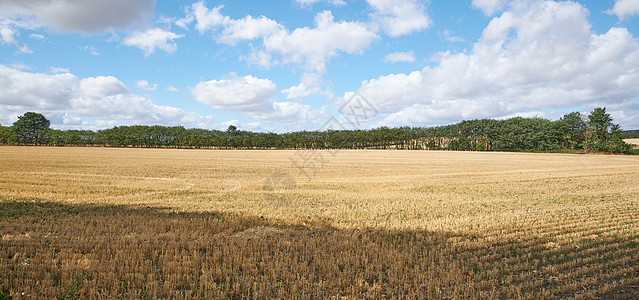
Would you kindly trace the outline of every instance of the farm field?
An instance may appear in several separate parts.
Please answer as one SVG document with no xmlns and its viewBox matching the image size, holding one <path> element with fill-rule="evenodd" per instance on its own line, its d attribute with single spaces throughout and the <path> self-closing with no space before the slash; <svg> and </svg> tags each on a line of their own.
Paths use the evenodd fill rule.
<svg viewBox="0 0 639 300">
<path fill-rule="evenodd" d="M 472 152 L 374 150 L 370 151 L 188 150 L 164 149 L 19 147 L 0 146 L 0 295 L 21 299 L 46 299 L 73 295 L 78 299 L 146 298 L 181 299 L 363 298 L 512 299 L 594 298 L 613 299 L 636 299 L 639 295 L 639 156 Z"/>
<path fill-rule="evenodd" d="M 625 142 L 633 146 L 634 149 L 639 149 L 639 138 L 634 138 L 636 139 L 624 139 Z"/>
</svg>

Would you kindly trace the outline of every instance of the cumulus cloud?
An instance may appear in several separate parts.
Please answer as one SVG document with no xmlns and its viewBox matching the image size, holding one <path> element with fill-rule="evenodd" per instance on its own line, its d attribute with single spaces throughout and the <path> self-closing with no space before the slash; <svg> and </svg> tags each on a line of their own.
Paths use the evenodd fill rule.
<svg viewBox="0 0 639 300">
<path fill-rule="evenodd" d="M 85 0 L 81 1 L 73 0 L 59 0 L 55 1 L 45 0 L 8 0 L 0 2 L 0 17 L 34 16 L 40 23 L 50 26 L 59 31 L 80 32 L 90 33 L 103 32 L 109 29 L 127 29 L 135 25 L 143 25 L 149 22 L 154 14 L 155 0 Z"/>
<path fill-rule="evenodd" d="M 623 20 L 625 17 L 639 14 L 639 0 L 615 0 L 615 4 L 613 8 L 605 11 L 605 13 L 617 15 L 620 20 Z"/>
<path fill-rule="evenodd" d="M 180 92 L 180 89 L 177 88 L 173 86 L 170 86 L 166 87 L 166 90 L 170 92 Z"/>
<path fill-rule="evenodd" d="M 385 56 L 383 61 L 386 62 L 390 63 L 403 62 L 411 62 L 411 63 L 415 61 L 415 59 L 413 51 L 408 51 L 406 52 L 396 52 L 390 53 Z"/>
<path fill-rule="evenodd" d="M 4 106 L 14 107 L 18 108 L 23 107 L 38 110 L 64 109 L 70 107 L 69 100 L 77 88 L 78 80 L 74 75 L 68 73 L 51 75 L 40 73 L 31 73 L 18 70 L 0 64 L 0 104 Z"/>
<path fill-rule="evenodd" d="M 202 0 L 192 4 L 192 11 L 188 13 L 184 19 L 178 21 L 178 26 L 185 26 L 195 20 L 196 22 L 195 28 L 201 33 L 203 33 L 210 29 L 214 29 L 227 22 L 230 20 L 230 17 L 222 15 L 220 11 L 223 7 L 222 5 L 209 9 L 206 6 Z"/>
<path fill-rule="evenodd" d="M 503 10 L 507 6 L 508 2 L 508 0 L 472 0 L 472 5 L 477 8 L 481 9 L 484 13 L 485 15 L 490 16 L 491 16 Z"/>
<path fill-rule="evenodd" d="M 234 45 L 238 42 L 242 41 L 255 39 L 267 36 L 275 33 L 282 29 L 281 25 L 275 21 L 263 16 L 255 18 L 249 15 L 241 19 L 233 20 L 234 19 L 229 19 L 224 23 L 225 27 L 222 33 L 218 38 L 218 42 L 225 43 L 225 44 Z"/>
<path fill-rule="evenodd" d="M 0 65 L 0 116 L 0 122 L 4 124 L 13 122 L 20 115 L 27 111 L 38 111 L 48 116 L 52 116 L 53 126 L 57 128 L 75 128 L 96 129 L 114 126 L 122 122 L 137 124 L 183 125 L 189 127 L 211 128 L 214 124 L 212 117 L 185 111 L 179 108 L 154 104 L 150 98 L 130 93 L 126 85 L 113 76 L 102 76 L 79 78 L 69 73 L 54 74 L 36 73 L 27 72 L 2 65 Z"/>
<path fill-rule="evenodd" d="M 291 32 L 285 30 L 281 30 L 264 38 L 264 44 L 266 51 L 281 55 L 284 63 L 297 63 L 303 65 L 306 70 L 321 73 L 325 72 L 325 66 L 329 58 L 334 56 L 341 52 L 352 54 L 360 53 L 379 37 L 371 31 L 363 24 L 355 22 L 350 22 L 342 21 L 336 22 L 330 11 L 322 11 L 315 16 L 315 28 L 304 27 L 298 28 Z"/>
<path fill-rule="evenodd" d="M 264 106 L 275 94 L 277 90 L 275 83 L 268 79 L 262 79 L 254 77 L 250 75 L 240 77 L 234 74 L 231 74 L 225 79 L 205 81 L 199 82 L 196 86 L 191 89 L 191 93 L 197 101 L 217 109 L 228 109 L 240 111 L 260 111 Z"/>
<path fill-rule="evenodd" d="M 380 37 L 364 23 L 344 21 L 336 21 L 334 17 L 330 11 L 323 11 L 316 14 L 314 27 L 301 27 L 290 31 L 277 22 L 264 16 L 254 17 L 249 15 L 240 19 L 234 19 L 221 13 L 222 6 L 218 6 L 208 9 L 203 1 L 198 1 L 192 5 L 185 18 L 175 23 L 184 28 L 195 21 L 195 29 L 201 33 L 212 32 L 215 40 L 219 43 L 234 45 L 243 41 L 262 40 L 262 45 L 257 47 L 251 44 L 251 51 L 248 55 L 240 56 L 240 60 L 246 61 L 250 65 L 257 65 L 267 69 L 274 65 L 283 64 L 291 64 L 301 67 L 305 73 L 299 85 L 288 88 L 283 91 L 289 99 L 297 99 L 323 92 L 322 88 L 317 84 L 326 70 L 326 65 L 331 58 L 342 53 L 353 54 L 360 54 L 375 40 Z M 297 2 L 304 5 L 311 5 L 317 1 Z M 340 4 L 340 1 L 333 1 L 332 4 Z"/>
<path fill-rule="evenodd" d="M 80 94 L 89 98 L 99 98 L 103 97 L 120 95 L 129 93 L 129 90 L 126 85 L 113 76 L 99 76 L 95 77 L 91 77 L 85 78 L 80 80 L 78 90 Z"/>
<path fill-rule="evenodd" d="M 302 76 L 300 84 L 296 86 L 291 87 L 287 89 L 282 90 L 282 94 L 287 94 L 287 99 L 301 99 L 313 95 L 321 93 L 327 94 L 330 91 L 322 91 L 323 80 L 321 75 L 316 73 L 306 73 Z"/>
<path fill-rule="evenodd" d="M 177 21 L 176 24 L 183 28 L 187 28 L 187 25 L 195 21 L 195 28 L 201 33 L 221 28 L 224 30 L 215 39 L 220 43 L 234 45 L 240 41 L 249 40 L 260 38 L 275 32 L 281 30 L 282 26 L 277 22 L 264 16 L 260 16 L 256 18 L 250 15 L 240 19 L 234 19 L 224 15 L 219 11 L 224 7 L 221 5 L 208 9 L 202 0 L 193 4 L 186 17 Z"/>
<path fill-rule="evenodd" d="M 178 39 L 183 37 L 183 35 L 179 35 L 159 28 L 155 28 L 144 31 L 136 31 L 124 39 L 123 43 L 128 46 L 136 47 L 142 50 L 145 56 L 152 54 L 157 48 L 170 54 L 177 50 L 177 46 L 173 40 Z"/>
<path fill-rule="evenodd" d="M 564 110 L 585 105 L 609 106 L 632 101 L 639 95 L 639 42 L 625 28 L 611 28 L 607 33 L 595 34 L 587 20 L 588 11 L 576 2 L 533 1 L 528 3 L 520 2 L 498 17 L 493 18 L 469 53 L 439 53 L 434 58 L 437 65 L 405 74 L 392 74 L 364 81 L 360 89 L 378 111 L 390 114 L 385 122 L 389 125 L 419 124 L 430 125 L 454 122 L 471 117 L 497 117 L 533 111 Z"/>
<path fill-rule="evenodd" d="M 370 16 L 377 26 L 381 26 L 384 31 L 391 37 L 396 37 L 429 28 L 432 22 L 425 11 L 425 7 L 421 4 L 419 0 L 366 0 L 369 5 L 376 11 Z"/>
<path fill-rule="evenodd" d="M 289 126 L 289 129 L 305 129 L 301 126 L 327 118 L 322 110 L 314 110 L 308 105 L 296 102 L 278 101 L 274 99 L 277 89 L 275 83 L 268 79 L 263 79 L 248 75 L 241 77 L 234 74 L 230 74 L 224 79 L 199 82 L 195 87 L 191 88 L 191 93 L 196 100 L 217 109 L 227 109 L 240 112 L 252 119 L 272 124 Z"/>
<path fill-rule="evenodd" d="M 208 9 L 202 0 L 193 4 L 186 17 L 178 22 L 179 27 L 195 22 L 195 28 L 201 33 L 212 31 L 217 42 L 232 45 L 242 41 L 261 39 L 263 48 L 253 49 L 251 54 L 241 58 L 251 64 L 256 64 L 267 68 L 274 64 L 274 56 L 280 56 L 282 63 L 291 63 L 300 65 L 307 71 L 323 73 L 326 64 L 330 58 L 341 53 L 355 54 L 360 53 L 378 38 L 377 34 L 369 29 L 366 24 L 356 22 L 336 21 L 330 11 L 322 11 L 315 15 L 315 28 L 306 27 L 296 28 L 291 32 L 278 22 L 263 16 L 255 17 L 249 16 L 239 19 L 233 19 L 220 13 L 223 6 L 218 6 Z"/>
</svg>

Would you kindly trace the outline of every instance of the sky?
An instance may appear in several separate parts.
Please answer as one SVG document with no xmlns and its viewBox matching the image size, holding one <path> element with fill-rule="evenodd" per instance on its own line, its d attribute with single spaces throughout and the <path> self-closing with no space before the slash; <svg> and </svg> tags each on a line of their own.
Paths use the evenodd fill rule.
<svg viewBox="0 0 639 300">
<path fill-rule="evenodd" d="M 233 124 L 243 131 L 284 132 L 341 127 L 345 129 L 410 126 L 435 126 L 482 118 L 539 117 L 555 120 L 572 111 L 587 113 L 596 107 L 605 107 L 622 129 L 639 129 L 639 0 L 544 1 L 540 0 L 285 0 L 269 1 L 163 0 L 0 0 L 0 124 L 8 126 L 28 110 L 41 113 L 51 120 L 51 128 L 96 130 L 123 125 L 159 125 L 222 130 Z M 367 114 L 351 114 L 354 108 L 366 108 Z M 356 122 L 343 122 L 358 116 Z"/>
</svg>

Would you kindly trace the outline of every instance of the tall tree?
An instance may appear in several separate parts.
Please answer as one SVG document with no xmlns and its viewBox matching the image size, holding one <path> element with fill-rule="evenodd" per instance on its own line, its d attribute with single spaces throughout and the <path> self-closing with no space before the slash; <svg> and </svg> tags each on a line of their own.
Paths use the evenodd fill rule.
<svg viewBox="0 0 639 300">
<path fill-rule="evenodd" d="M 600 152 L 623 153 L 629 153 L 632 148 L 628 144 L 623 141 L 620 127 L 616 124 L 612 123 L 613 120 L 610 114 L 606 112 L 606 107 L 601 108 L 595 108 L 588 117 L 588 131 L 586 135 L 586 140 L 584 148 L 588 152 Z"/>
<path fill-rule="evenodd" d="M 17 121 L 13 123 L 13 129 L 14 137 L 17 143 L 36 144 L 40 144 L 46 142 L 47 135 L 50 125 L 50 121 L 41 114 L 32 112 L 28 112 L 23 115 L 18 117 Z"/>
<path fill-rule="evenodd" d="M 578 149 L 582 147 L 585 140 L 585 136 L 587 125 L 582 116 L 579 112 L 573 112 L 565 115 L 556 122 L 558 130 L 560 131 L 561 135 L 560 143 L 562 148 L 567 149 Z"/>
<path fill-rule="evenodd" d="M 601 108 L 595 108 L 588 117 L 589 121 L 588 124 L 594 135 L 598 139 L 605 142 L 607 139 L 611 130 L 614 125 L 612 122 L 612 118 L 610 114 L 606 112 L 606 108 L 605 107 Z"/>
<path fill-rule="evenodd" d="M 237 128 L 235 125 L 229 125 L 229 127 L 227 129 L 227 133 L 234 134 L 236 133 L 238 129 Z"/>
</svg>

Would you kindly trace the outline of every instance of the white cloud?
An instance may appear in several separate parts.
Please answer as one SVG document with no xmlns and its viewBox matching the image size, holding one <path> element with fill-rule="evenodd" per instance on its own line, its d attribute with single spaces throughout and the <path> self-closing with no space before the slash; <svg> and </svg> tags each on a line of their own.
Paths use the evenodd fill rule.
<svg viewBox="0 0 639 300">
<path fill-rule="evenodd" d="M 364 24 L 343 21 L 335 22 L 331 11 L 324 11 L 317 14 L 315 18 L 315 28 L 302 27 L 295 29 L 292 33 L 285 30 L 281 30 L 264 38 L 264 44 L 266 51 L 279 54 L 283 57 L 283 63 L 297 63 L 302 65 L 306 70 L 321 73 L 325 72 L 325 65 L 329 58 L 334 56 L 341 52 L 352 54 L 361 52 L 370 45 L 372 41 L 378 38 L 376 34 L 368 29 Z"/>
<path fill-rule="evenodd" d="M 503 10 L 507 6 L 508 2 L 508 0 L 472 0 L 472 5 L 477 8 L 481 9 L 484 13 L 485 15 L 490 16 L 494 15 L 494 14 Z"/>
<path fill-rule="evenodd" d="M 0 2 L 0 17 L 34 16 L 39 22 L 50 26 L 59 31 L 83 32 L 90 33 L 103 32 L 109 29 L 127 29 L 135 25 L 143 25 L 148 23 L 152 18 L 154 14 L 155 0 L 85 0 L 81 1 L 73 0 L 59 0 L 55 1 L 45 0 L 33 0 L 29 1 L 19 0 L 8 0 Z"/>
<path fill-rule="evenodd" d="M 29 70 L 34 69 L 30 66 L 26 65 L 23 63 L 12 63 L 10 66 L 15 69 L 22 70 Z"/>
<path fill-rule="evenodd" d="M 94 46 L 85 46 L 83 49 L 90 52 L 91 54 L 95 56 L 100 55 L 100 53 L 96 50 Z"/>
<path fill-rule="evenodd" d="M 411 62 L 411 63 L 415 61 L 415 59 L 413 51 L 408 51 L 406 52 L 396 52 L 390 53 L 385 56 L 383 61 L 386 62 L 390 63 L 403 62 Z"/>
<path fill-rule="evenodd" d="M 216 28 L 230 20 L 231 19 L 227 16 L 222 15 L 219 11 L 224 6 L 217 6 L 209 10 L 205 5 L 203 0 L 192 4 L 192 12 L 187 15 L 183 22 L 178 22 L 178 26 L 183 26 L 195 20 L 196 22 L 195 28 L 201 33 L 207 32 L 205 31 Z"/>
<path fill-rule="evenodd" d="M 268 70 L 272 65 L 276 65 L 278 62 L 273 60 L 271 54 L 265 51 L 261 50 L 257 50 L 253 49 L 248 56 L 241 56 L 240 59 L 246 61 L 249 66 L 256 65 L 260 66 Z"/>
<path fill-rule="evenodd" d="M 158 84 L 156 84 L 150 85 L 148 81 L 146 80 L 140 80 L 136 81 L 136 86 L 140 89 L 148 91 L 155 91 L 157 88 Z"/>
<path fill-rule="evenodd" d="M 143 51 L 145 56 L 152 54 L 156 49 L 160 49 L 170 54 L 177 50 L 177 46 L 172 40 L 180 38 L 184 36 L 158 28 L 154 28 L 143 31 L 137 31 L 125 38 L 123 42 L 125 45 L 139 48 Z"/>
<path fill-rule="evenodd" d="M 466 118 L 497 117 L 544 110 L 567 110 L 584 105 L 611 106 L 639 98 L 639 42 L 625 28 L 611 28 L 608 32 L 599 35 L 591 31 L 591 27 L 587 20 L 588 11 L 576 2 L 534 1 L 513 6 L 499 17 L 493 18 L 469 53 L 438 53 L 435 66 L 405 74 L 392 74 L 365 81 L 359 90 L 379 112 L 390 114 L 385 123 L 394 125 L 417 124 L 432 125 L 459 121 Z"/>
<path fill-rule="evenodd" d="M 189 12 L 188 7 L 185 12 L 186 12 L 186 14 L 184 18 L 179 19 L 174 22 L 174 24 L 181 28 L 185 30 L 188 30 L 189 25 L 195 20 L 195 17 L 193 13 Z"/>
<path fill-rule="evenodd" d="M 230 74 L 227 79 L 205 81 L 199 82 L 195 87 L 191 89 L 191 93 L 197 101 L 217 109 L 228 109 L 240 111 L 259 111 L 263 109 L 265 105 L 275 94 L 277 89 L 275 84 L 270 80 L 257 78 L 250 75 L 240 77 L 234 74 Z"/>
<path fill-rule="evenodd" d="M 169 86 L 165 88 L 167 89 L 166 90 L 170 92 L 180 92 L 180 89 L 177 88 L 173 86 Z"/>
<path fill-rule="evenodd" d="M 444 30 L 442 33 L 446 39 L 447 40 L 451 42 L 464 42 L 465 40 L 464 38 L 456 36 L 453 36 L 448 30 Z"/>
<path fill-rule="evenodd" d="M 52 123 L 55 128 L 73 128 L 96 129 L 108 127 L 123 123 L 130 124 L 147 124 L 180 125 L 191 127 L 211 128 L 214 124 L 212 117 L 184 111 L 175 107 L 155 105 L 150 98 L 129 93 L 129 89 L 123 83 L 113 76 L 103 76 L 79 78 L 70 73 L 56 74 L 31 73 L 0 65 L 0 117 L 0 122 L 4 124 L 13 122 L 17 116 L 22 114 L 26 111 L 37 111 L 60 121 Z"/>
<path fill-rule="evenodd" d="M 50 67 L 49 70 L 49 72 L 55 74 L 64 73 L 68 73 L 71 71 L 67 68 L 57 67 Z"/>
<path fill-rule="evenodd" d="M 623 20 L 625 17 L 639 14 L 639 0 L 615 0 L 615 4 L 613 8 L 605 11 L 605 13 L 617 15 L 620 20 Z"/>
<path fill-rule="evenodd" d="M 252 48 L 252 52 L 247 56 L 242 56 L 241 60 L 267 68 L 276 63 L 274 56 L 281 56 L 281 63 L 288 63 L 299 64 L 307 71 L 320 73 L 324 72 L 327 61 L 341 52 L 351 54 L 360 53 L 370 45 L 372 41 L 378 38 L 376 33 L 368 29 L 367 25 L 357 22 L 335 21 L 331 11 L 323 11 L 315 15 L 315 28 L 303 27 L 295 29 L 291 32 L 277 22 L 264 16 L 260 16 L 256 18 L 249 15 L 241 19 L 234 19 L 224 15 L 220 11 L 224 6 L 217 6 L 211 9 L 207 8 L 202 0 L 193 4 L 186 17 L 177 22 L 178 26 L 186 26 L 192 22 L 196 22 L 195 27 L 201 34 L 210 31 L 219 32 L 213 36 L 218 43 L 233 45 L 241 41 L 262 39 L 263 48 Z"/>
<path fill-rule="evenodd" d="M 255 17 L 248 15 L 241 19 L 233 19 L 224 15 L 220 11 L 223 7 L 222 5 L 209 9 L 205 5 L 204 1 L 198 1 L 192 5 L 191 11 L 188 11 L 186 17 L 177 21 L 175 24 L 185 29 L 191 22 L 196 21 L 195 28 L 201 33 L 220 28 L 223 28 L 222 33 L 216 38 L 219 43 L 234 45 L 238 42 L 246 40 L 250 40 L 263 37 L 281 30 L 282 26 L 275 21 L 264 16 Z"/>
<path fill-rule="evenodd" d="M 46 39 L 46 37 L 44 35 L 40 34 L 30 34 L 29 37 L 33 39 L 35 39 L 41 41 L 45 41 Z"/>
<path fill-rule="evenodd" d="M 51 75 L 40 73 L 30 73 L 0 65 L 0 105 L 18 108 L 23 107 L 38 110 L 64 109 L 70 107 L 69 100 L 77 88 L 78 80 L 74 75 L 68 73 Z"/>
<path fill-rule="evenodd" d="M 636 117 L 639 113 L 639 99 L 626 101 L 619 103 L 615 103 L 607 106 L 607 112 L 609 112 L 614 119 L 613 122 L 617 124 L 622 124 L 622 128 L 629 130 L 639 129 L 639 118 Z M 595 108 L 590 106 L 589 111 Z"/>
<path fill-rule="evenodd" d="M 32 50 L 26 45 L 22 45 L 22 47 L 16 39 L 15 40 L 15 35 L 19 34 L 13 29 L 7 27 L 3 27 L 1 28 L 0 29 L 0 40 L 1 44 L 4 44 L 13 45 L 17 47 L 19 52 L 22 53 L 32 53 Z"/>
<path fill-rule="evenodd" d="M 266 107 L 261 111 L 250 112 L 247 115 L 252 118 L 270 124 L 288 126 L 287 131 L 304 130 L 316 130 L 330 117 L 322 110 L 317 110 L 313 109 L 308 105 L 296 102 L 282 101 L 271 102 L 270 107 Z"/>
<path fill-rule="evenodd" d="M 255 18 L 249 15 L 241 19 L 235 20 L 227 19 L 225 23 L 225 27 L 222 33 L 218 38 L 218 42 L 225 43 L 225 44 L 234 45 L 238 42 L 246 40 L 250 40 L 267 36 L 275 33 L 281 30 L 282 26 L 275 21 L 262 16 Z"/>
<path fill-rule="evenodd" d="M 302 7 L 309 7 L 318 2 L 323 1 L 321 0 L 293 0 L 297 3 Z M 337 6 L 342 6 L 347 5 L 345 4 L 347 3 L 342 0 L 328 0 L 327 2 L 330 4 Z"/>
<path fill-rule="evenodd" d="M 302 76 L 300 84 L 296 86 L 291 87 L 287 89 L 282 90 L 282 94 L 287 94 L 287 99 L 301 99 L 313 95 L 322 93 L 326 95 L 330 94 L 329 90 L 323 91 L 322 88 L 323 84 L 323 80 L 321 75 L 316 73 L 306 73 Z"/>
<path fill-rule="evenodd" d="M 15 33 L 14 30 L 13 30 L 9 28 L 0 28 L 0 39 L 1 37 L 3 43 L 8 44 L 16 44 L 17 42 L 14 37 Z"/>
<path fill-rule="evenodd" d="M 115 96 L 129 93 L 129 90 L 126 85 L 113 76 L 98 76 L 96 77 L 90 77 L 82 79 L 80 81 L 78 90 L 80 95 L 84 97 L 91 98 L 99 98 L 111 96 Z"/>
<path fill-rule="evenodd" d="M 381 26 L 384 31 L 391 37 L 395 37 L 408 34 L 425 29 L 430 27 L 432 21 L 426 13 L 424 7 L 419 0 L 366 0 L 369 5 L 373 7 L 375 11 L 371 16 L 377 26 Z"/>
<path fill-rule="evenodd" d="M 288 129 L 309 129 L 304 126 L 317 121 L 326 119 L 326 115 L 320 110 L 314 110 L 308 105 L 295 102 L 275 101 L 274 97 L 277 90 L 276 85 L 268 79 L 262 79 L 249 75 L 242 77 L 230 73 L 227 78 L 200 82 L 193 88 L 191 88 L 191 93 L 196 100 L 217 109 L 227 109 L 240 112 L 252 119 L 272 124 L 292 126 Z"/>
</svg>

